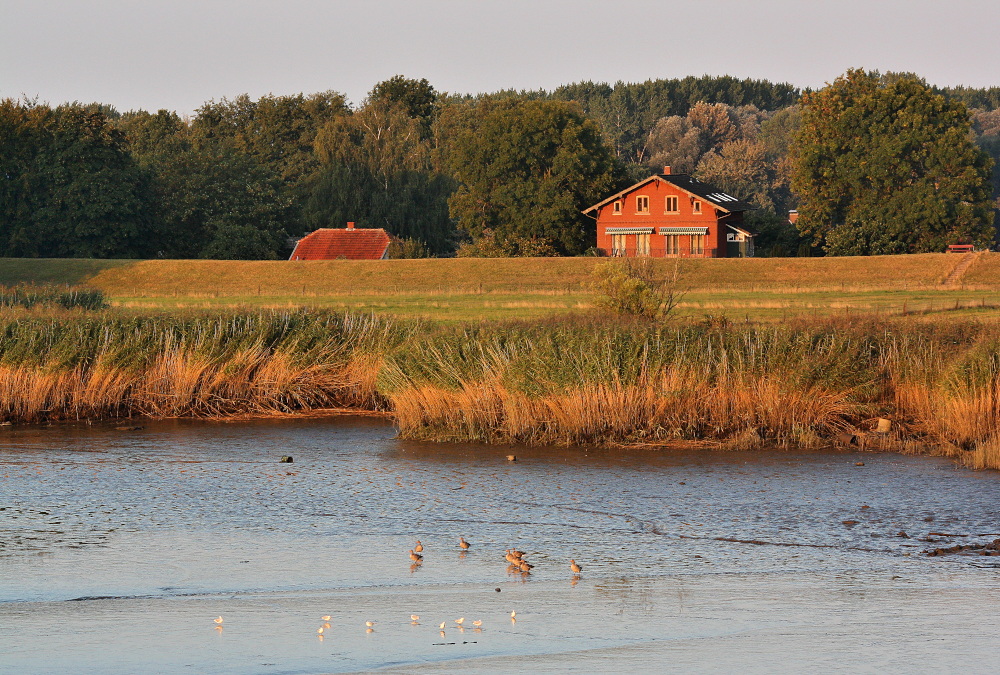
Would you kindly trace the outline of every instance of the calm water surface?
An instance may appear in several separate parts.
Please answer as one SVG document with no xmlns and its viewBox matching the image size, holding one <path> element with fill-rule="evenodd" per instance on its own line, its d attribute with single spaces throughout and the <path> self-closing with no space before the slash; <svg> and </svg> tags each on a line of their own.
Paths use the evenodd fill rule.
<svg viewBox="0 0 1000 675">
<path fill-rule="evenodd" d="M 397 440 L 389 423 L 351 417 L 315 420 L 149 423 L 134 432 L 98 425 L 0 429 L 0 673 L 318 673 L 380 670 L 394 672 L 617 672 L 934 671 L 993 672 L 1000 641 L 1000 558 L 973 556 L 925 557 L 927 548 L 1000 538 L 1000 474 L 963 471 L 947 460 L 835 453 L 629 452 L 424 444 Z M 536 565 L 528 577 L 508 572 L 502 551 L 516 545 Z M 425 544 L 424 564 L 413 566 L 407 554 L 417 538 Z M 568 569 L 572 557 L 585 567 L 577 578 Z M 467 554 L 456 546 L 460 534 L 473 543 Z M 323 615 L 332 616 L 322 638 L 317 633 Z"/>
</svg>

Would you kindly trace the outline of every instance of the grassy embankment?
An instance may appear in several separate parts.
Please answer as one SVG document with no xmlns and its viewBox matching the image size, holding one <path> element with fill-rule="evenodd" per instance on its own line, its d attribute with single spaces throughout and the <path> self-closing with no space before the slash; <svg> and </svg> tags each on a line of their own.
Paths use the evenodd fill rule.
<svg viewBox="0 0 1000 675">
<path fill-rule="evenodd" d="M 443 321 L 524 319 L 588 313 L 592 307 L 591 272 L 600 259 L 565 258 L 561 259 L 477 259 L 289 262 L 285 261 L 168 261 L 0 260 L 0 286 L 26 282 L 84 284 L 101 290 L 113 305 L 133 310 L 313 307 Z M 680 287 L 687 290 L 677 310 L 680 317 L 726 316 L 732 320 L 781 321 L 795 316 L 872 315 L 892 316 L 905 314 L 1000 317 L 995 291 L 1000 290 L 1000 254 L 981 254 L 956 285 L 941 284 L 962 257 L 943 253 L 904 256 L 680 261 Z M 671 261 L 656 261 L 665 275 L 673 269 Z"/>
<path fill-rule="evenodd" d="M 669 325 L 577 318 L 453 325 L 324 312 L 238 312 L 214 316 L 144 317 L 116 311 L 53 316 L 11 315 L 0 320 L 0 419 L 17 422 L 140 415 L 183 416 L 292 411 L 336 406 L 391 410 L 404 437 L 495 442 L 629 444 L 694 442 L 722 448 L 817 447 L 844 433 L 854 434 L 863 448 L 946 454 L 974 467 L 1000 467 L 1000 325 L 981 323 L 827 319 L 756 325 L 680 322 Z M 887 436 L 870 433 L 879 416 L 894 421 Z"/>
</svg>

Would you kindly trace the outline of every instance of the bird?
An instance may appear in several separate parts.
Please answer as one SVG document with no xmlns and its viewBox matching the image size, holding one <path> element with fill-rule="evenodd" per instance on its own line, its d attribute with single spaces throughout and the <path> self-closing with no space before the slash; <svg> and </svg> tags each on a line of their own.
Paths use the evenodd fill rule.
<svg viewBox="0 0 1000 675">
<path fill-rule="evenodd" d="M 512 550 L 508 550 L 506 554 L 505 558 L 509 563 L 513 564 L 517 564 L 520 560 L 520 556 L 515 554 Z"/>
<path fill-rule="evenodd" d="M 529 572 L 534 566 L 529 563 L 525 560 L 522 560 L 519 565 L 519 569 L 523 572 Z"/>
<path fill-rule="evenodd" d="M 331 620 L 331 616 L 329 615 L 324 615 L 326 616 L 322 616 L 321 619 L 322 621 L 327 622 Z"/>
<path fill-rule="evenodd" d="M 424 547 L 423 546 L 420 540 L 417 540 L 414 549 L 415 552 L 420 553 L 422 552 Z"/>
<path fill-rule="evenodd" d="M 443 630 L 445 628 L 446 624 L 446 622 L 441 622 L 439 625 L 439 629 Z"/>
<path fill-rule="evenodd" d="M 222 616 L 218 616 L 214 621 L 217 625 L 219 625 L 223 624 L 224 620 Z"/>
<path fill-rule="evenodd" d="M 423 557 L 423 556 L 417 553 L 413 550 L 411 549 L 409 555 L 410 559 L 416 562 L 422 561 Z"/>
<path fill-rule="evenodd" d="M 511 611 L 510 616 L 511 619 L 515 619 L 516 617 L 516 611 Z"/>
<path fill-rule="evenodd" d="M 370 620 L 365 622 L 366 627 L 370 629 L 374 627 L 376 623 L 377 622 L 371 621 Z"/>
<path fill-rule="evenodd" d="M 519 550 L 513 549 L 510 550 L 511 554 L 517 558 L 522 558 L 525 554 L 524 552 Z"/>
<path fill-rule="evenodd" d="M 459 541 L 459 545 L 463 550 L 467 550 L 469 549 L 471 545 L 465 540 L 464 541 L 464 537 L 460 536 Z"/>
<path fill-rule="evenodd" d="M 410 616 L 412 622 L 416 623 L 419 619 L 420 618 L 419 616 L 414 614 Z"/>
<path fill-rule="evenodd" d="M 455 622 L 457 625 L 461 626 L 465 619 L 463 617 L 456 619 Z"/>
<path fill-rule="evenodd" d="M 477 628 L 482 626 L 482 620 L 475 620 L 477 621 L 473 621 L 473 626 L 477 627 Z"/>
<path fill-rule="evenodd" d="M 572 572 L 576 573 L 580 573 L 582 571 L 582 567 L 578 564 L 574 561 L 576 560 L 571 559 L 571 563 L 570 567 Z"/>
<path fill-rule="evenodd" d="M 322 627 L 320 627 L 317 631 L 318 634 L 321 635 L 323 634 L 325 629 Z"/>
</svg>

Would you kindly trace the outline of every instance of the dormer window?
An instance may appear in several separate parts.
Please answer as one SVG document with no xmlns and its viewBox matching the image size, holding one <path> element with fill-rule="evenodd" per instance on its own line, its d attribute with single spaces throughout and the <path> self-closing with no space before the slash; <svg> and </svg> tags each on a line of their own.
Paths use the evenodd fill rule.
<svg viewBox="0 0 1000 675">
<path fill-rule="evenodd" d="M 679 213 L 679 201 L 677 196 L 667 196 L 665 199 L 665 213 Z"/>
<path fill-rule="evenodd" d="M 644 195 L 636 197 L 636 213 L 641 214 L 649 214 L 649 197 Z"/>
<path fill-rule="evenodd" d="M 698 214 L 702 213 L 702 202 L 699 200 L 694 200 L 692 203 L 692 209 L 693 213 Z"/>
<path fill-rule="evenodd" d="M 618 200 L 613 203 L 613 215 L 622 215 L 622 201 Z"/>
</svg>

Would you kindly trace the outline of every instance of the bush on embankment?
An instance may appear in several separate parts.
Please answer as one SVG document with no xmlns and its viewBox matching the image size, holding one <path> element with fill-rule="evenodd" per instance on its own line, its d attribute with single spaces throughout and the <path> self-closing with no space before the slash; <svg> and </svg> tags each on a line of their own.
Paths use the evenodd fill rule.
<svg viewBox="0 0 1000 675">
<path fill-rule="evenodd" d="M 950 454 L 975 467 L 1000 467 L 1000 327 L 984 324 L 816 321 L 775 326 L 690 324 L 595 319 L 446 326 L 323 312 L 249 312 L 218 316 L 154 317 L 104 312 L 56 317 L 12 316 L 0 321 L 0 419 L 18 422 L 127 416 L 208 416 L 335 407 L 393 410 L 402 437 L 493 442 L 630 444 L 704 441 L 730 448 L 821 446 L 841 434 L 867 448 Z M 893 420 L 887 436 L 871 433 L 880 416 Z"/>
</svg>

